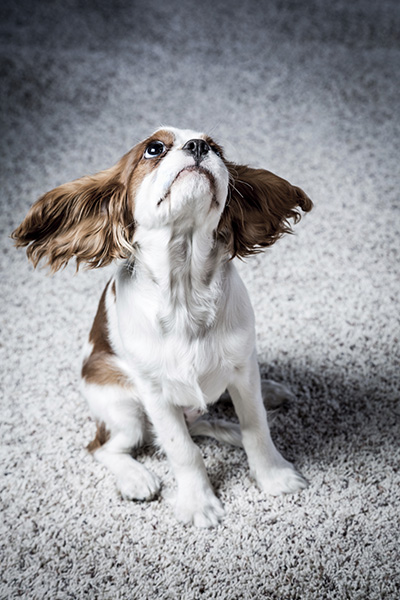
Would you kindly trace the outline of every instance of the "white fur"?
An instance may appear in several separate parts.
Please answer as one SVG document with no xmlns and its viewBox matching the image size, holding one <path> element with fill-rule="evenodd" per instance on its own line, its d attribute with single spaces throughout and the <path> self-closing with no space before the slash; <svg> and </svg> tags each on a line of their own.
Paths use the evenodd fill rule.
<svg viewBox="0 0 400 600">
<path fill-rule="evenodd" d="M 240 422 L 240 429 L 222 424 L 213 426 L 199 421 L 192 426 L 193 432 L 210 434 L 238 445 L 242 443 L 246 451 L 251 471 L 262 490 L 273 495 L 305 488 L 305 481 L 277 451 L 271 439 L 264 407 L 255 347 L 254 315 L 247 292 L 233 264 L 222 248 L 215 248 L 214 232 L 228 197 L 228 172 L 224 163 L 213 151 L 201 163 L 214 177 L 216 182 L 215 198 L 209 179 L 201 173 L 186 170 L 175 180 L 177 173 L 193 164 L 193 159 L 181 150 L 189 139 L 204 138 L 200 133 L 170 129 L 175 138 L 173 147 L 155 170 L 144 178 L 135 199 L 135 264 L 122 263 L 115 278 L 116 298 L 108 291 L 106 304 L 109 339 L 121 370 L 130 377 L 131 387 L 109 387 L 83 383 L 83 389 L 95 418 L 105 424 L 111 435 L 109 441 L 95 452 L 96 457 L 114 472 L 122 495 L 127 498 L 145 499 L 153 497 L 159 489 L 159 480 L 130 456 L 131 449 L 140 444 L 147 434 L 149 420 L 159 443 L 167 455 L 177 483 L 175 510 L 178 519 L 202 527 L 215 526 L 223 515 L 223 507 L 212 490 L 199 449 L 192 440 L 183 411 L 203 413 L 228 388 Z M 212 276 L 205 277 L 210 265 Z"/>
</svg>

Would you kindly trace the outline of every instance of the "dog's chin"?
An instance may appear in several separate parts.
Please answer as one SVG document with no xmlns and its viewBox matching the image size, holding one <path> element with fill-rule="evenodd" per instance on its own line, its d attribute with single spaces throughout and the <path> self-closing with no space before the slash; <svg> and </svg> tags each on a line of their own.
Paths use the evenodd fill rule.
<svg viewBox="0 0 400 600">
<path fill-rule="evenodd" d="M 206 194 L 215 193 L 215 180 L 213 175 L 208 171 L 200 167 L 190 166 L 192 167 L 187 167 L 178 172 L 171 186 L 171 191 L 178 187 L 184 195 L 188 196 L 199 197 Z"/>
<path fill-rule="evenodd" d="M 216 198 L 216 189 L 213 176 L 209 173 L 200 169 L 186 168 L 179 172 L 171 186 L 168 194 L 169 198 L 170 214 L 179 217 L 191 217 L 196 221 L 199 219 L 205 219 L 211 210 L 215 209 L 218 205 Z"/>
</svg>

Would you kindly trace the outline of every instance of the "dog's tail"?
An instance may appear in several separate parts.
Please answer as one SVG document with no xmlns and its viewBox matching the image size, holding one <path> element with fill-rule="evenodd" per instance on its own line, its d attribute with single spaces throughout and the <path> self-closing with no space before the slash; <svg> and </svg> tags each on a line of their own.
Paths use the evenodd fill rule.
<svg viewBox="0 0 400 600">
<path fill-rule="evenodd" d="M 240 426 L 237 424 L 220 419 L 210 421 L 201 418 L 189 425 L 189 429 L 190 433 L 193 437 L 198 436 L 205 436 L 213 438 L 220 442 L 243 448 Z"/>
</svg>

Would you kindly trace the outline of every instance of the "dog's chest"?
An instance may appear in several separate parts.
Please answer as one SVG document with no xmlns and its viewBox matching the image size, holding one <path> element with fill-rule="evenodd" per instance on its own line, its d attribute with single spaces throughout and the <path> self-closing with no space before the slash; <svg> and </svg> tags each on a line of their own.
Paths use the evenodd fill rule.
<svg viewBox="0 0 400 600">
<path fill-rule="evenodd" d="M 129 363 L 135 379 L 151 381 L 178 405 L 204 408 L 207 403 L 217 400 L 228 384 L 232 372 L 240 362 L 247 340 L 241 339 L 237 331 L 228 327 L 225 316 L 226 300 L 221 281 L 216 278 L 212 285 L 194 288 L 188 280 L 177 279 L 170 294 L 157 283 L 147 280 L 119 291 L 117 309 L 120 340 L 120 352 Z"/>
</svg>

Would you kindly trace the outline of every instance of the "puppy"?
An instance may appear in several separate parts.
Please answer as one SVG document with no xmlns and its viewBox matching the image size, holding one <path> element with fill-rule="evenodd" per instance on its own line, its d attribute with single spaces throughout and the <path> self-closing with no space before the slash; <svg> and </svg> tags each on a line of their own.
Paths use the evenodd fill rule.
<svg viewBox="0 0 400 600">
<path fill-rule="evenodd" d="M 82 388 L 98 427 L 89 449 L 116 476 L 118 489 L 125 499 L 151 500 L 160 490 L 160 480 L 132 457 L 131 452 L 146 440 L 150 430 L 168 457 L 177 485 L 175 512 L 179 520 L 201 527 L 216 526 L 225 511 L 214 493 L 199 450 L 191 436 L 204 434 L 245 447 L 251 472 L 263 492 L 274 495 L 295 492 L 307 485 L 291 464 L 282 457 L 271 440 L 262 394 L 255 344 L 254 316 L 249 297 L 231 259 L 246 257 L 274 244 L 285 232 L 291 232 L 289 220 L 299 221 L 301 211 L 310 211 L 313 203 L 301 189 L 265 170 L 233 164 L 225 159 L 222 148 L 209 136 L 189 130 L 162 128 L 132 149 L 110 169 L 64 184 L 41 197 L 12 235 L 17 246 L 27 246 L 27 254 L 35 266 L 43 258 L 54 273 L 72 258 L 95 269 L 121 258 L 116 274 L 103 291 L 88 342 L 82 369 Z M 196 420 L 227 389 L 230 394 L 241 426 Z M 283 393 L 279 387 L 269 383 L 269 392 Z"/>
</svg>

